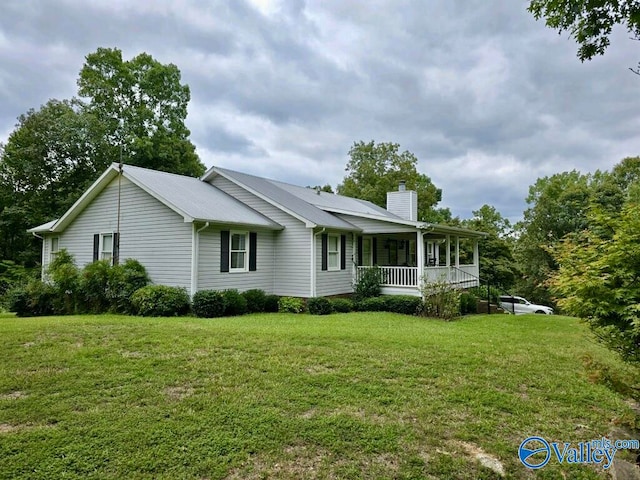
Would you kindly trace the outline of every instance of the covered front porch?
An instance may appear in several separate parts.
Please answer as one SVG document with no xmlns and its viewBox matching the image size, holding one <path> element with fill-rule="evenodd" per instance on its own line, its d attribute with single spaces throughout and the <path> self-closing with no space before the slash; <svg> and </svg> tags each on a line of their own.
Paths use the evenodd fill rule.
<svg viewBox="0 0 640 480">
<path fill-rule="evenodd" d="M 365 234 L 358 237 L 357 248 L 357 258 L 354 275 L 357 282 L 366 269 L 378 268 L 382 277 L 382 294 L 396 294 L 419 295 L 423 283 L 445 282 L 457 288 L 470 288 L 479 285 L 479 235 L 470 236 L 468 231 L 447 227 L 438 227 L 410 232 Z"/>
</svg>

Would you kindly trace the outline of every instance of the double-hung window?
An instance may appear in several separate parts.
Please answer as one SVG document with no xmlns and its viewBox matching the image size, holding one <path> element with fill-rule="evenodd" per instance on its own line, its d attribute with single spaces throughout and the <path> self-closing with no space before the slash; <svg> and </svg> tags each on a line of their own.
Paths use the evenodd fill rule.
<svg viewBox="0 0 640 480">
<path fill-rule="evenodd" d="M 244 272 L 248 271 L 248 261 L 249 257 L 248 250 L 248 232 L 231 232 L 230 239 L 230 272 Z"/>
<path fill-rule="evenodd" d="M 327 250 L 328 270 L 340 270 L 341 267 L 340 262 L 340 246 L 341 248 L 340 236 L 336 235 L 328 235 L 328 246 Z"/>
<path fill-rule="evenodd" d="M 59 252 L 59 237 L 51 237 L 50 257 L 50 261 L 53 261 L 56 257 Z"/>
<path fill-rule="evenodd" d="M 106 234 L 101 234 L 100 257 L 101 260 L 107 260 L 111 261 L 113 257 L 113 233 L 104 233 Z"/>
<path fill-rule="evenodd" d="M 118 264 L 119 248 L 119 233 L 109 232 L 107 233 L 94 234 L 93 239 L 93 261 L 106 260 L 112 264 Z"/>
</svg>

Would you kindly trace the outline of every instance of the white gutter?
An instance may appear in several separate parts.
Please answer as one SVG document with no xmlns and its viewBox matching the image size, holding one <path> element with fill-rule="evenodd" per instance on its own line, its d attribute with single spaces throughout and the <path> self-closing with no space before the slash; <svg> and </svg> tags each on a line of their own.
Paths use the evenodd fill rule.
<svg viewBox="0 0 640 480">
<path fill-rule="evenodd" d="M 192 254 L 191 277 L 190 293 L 193 298 L 193 296 L 197 290 L 198 271 L 199 255 L 199 236 L 200 232 L 209 227 L 211 223 L 206 222 L 204 226 L 197 230 L 196 229 L 196 225 L 197 224 L 193 223 L 192 232 Z"/>
</svg>

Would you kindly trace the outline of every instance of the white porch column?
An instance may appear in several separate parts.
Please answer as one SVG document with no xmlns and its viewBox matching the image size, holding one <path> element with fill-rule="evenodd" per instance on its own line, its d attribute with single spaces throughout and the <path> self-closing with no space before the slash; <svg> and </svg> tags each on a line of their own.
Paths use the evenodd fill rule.
<svg viewBox="0 0 640 480">
<path fill-rule="evenodd" d="M 451 239 L 450 235 L 446 235 L 446 266 L 449 267 L 451 266 Z"/>
<path fill-rule="evenodd" d="M 418 287 L 422 284 L 423 280 L 427 280 L 424 278 L 425 268 L 425 254 L 424 235 L 422 231 L 418 229 L 417 233 L 416 254 L 417 271 L 418 279 L 417 277 Z"/>
<path fill-rule="evenodd" d="M 460 237 L 456 235 L 455 258 L 455 267 L 459 269 L 460 265 Z"/>
<path fill-rule="evenodd" d="M 477 266 L 479 266 L 479 240 L 475 238 L 474 242 L 473 257 L 473 264 Z"/>
</svg>

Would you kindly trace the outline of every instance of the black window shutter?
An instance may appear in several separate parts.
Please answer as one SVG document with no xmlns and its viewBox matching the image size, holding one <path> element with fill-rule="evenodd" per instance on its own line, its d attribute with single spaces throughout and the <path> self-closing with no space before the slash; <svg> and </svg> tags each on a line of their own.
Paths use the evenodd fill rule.
<svg viewBox="0 0 640 480">
<path fill-rule="evenodd" d="M 358 266 L 362 266 L 363 264 L 363 250 L 362 252 L 363 246 L 363 240 L 362 236 L 358 236 L 357 245 L 357 251 L 358 249 L 357 256 L 357 262 Z"/>
<path fill-rule="evenodd" d="M 119 242 L 120 236 L 118 232 L 113 233 L 113 250 L 112 254 L 113 258 L 113 265 L 118 265 L 119 263 Z"/>
<path fill-rule="evenodd" d="M 321 264 L 321 269 L 325 272 L 328 268 L 328 235 L 326 234 L 322 234 L 321 236 L 322 246 L 321 253 L 322 257 Z"/>
<path fill-rule="evenodd" d="M 229 272 L 230 250 L 230 231 L 221 231 L 221 243 L 220 266 L 220 272 Z"/>
<path fill-rule="evenodd" d="M 341 264 L 341 270 L 345 270 L 346 268 L 346 235 L 341 235 L 341 260 L 340 258 Z"/>
<path fill-rule="evenodd" d="M 249 271 L 257 271 L 257 232 L 249 232 Z"/>
<path fill-rule="evenodd" d="M 93 241 L 93 260 L 94 262 L 98 260 L 99 258 L 99 251 L 100 235 L 98 234 L 94 234 Z"/>
<path fill-rule="evenodd" d="M 375 237 L 373 237 L 372 242 L 372 263 L 374 266 L 377 265 L 378 261 L 377 256 L 377 238 Z"/>
</svg>

